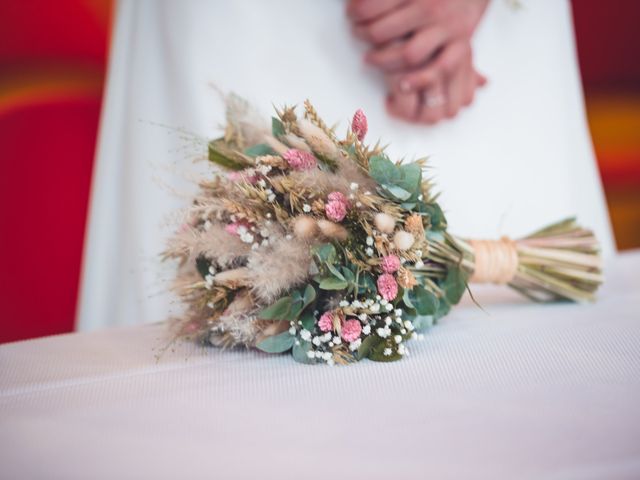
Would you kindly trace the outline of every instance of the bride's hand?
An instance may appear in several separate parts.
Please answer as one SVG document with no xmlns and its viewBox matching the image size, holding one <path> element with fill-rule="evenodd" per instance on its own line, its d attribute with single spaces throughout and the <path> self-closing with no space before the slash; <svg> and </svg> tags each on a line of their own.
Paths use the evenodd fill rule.
<svg viewBox="0 0 640 480">
<path fill-rule="evenodd" d="M 360 38 L 374 45 L 366 56 L 368 62 L 386 71 L 393 71 L 417 67 L 429 61 L 437 52 L 454 39 L 471 37 L 487 6 L 489 0 L 349 0 L 347 8 L 347 12 L 353 24 L 354 33 Z"/>
<path fill-rule="evenodd" d="M 445 118 L 451 118 L 456 115 L 461 108 L 468 105 L 472 102 L 476 88 L 485 84 L 487 79 L 475 70 L 471 60 L 471 49 L 467 39 L 461 39 L 450 43 L 429 63 L 425 66 L 411 71 L 387 75 L 390 92 L 387 99 L 387 108 L 392 115 L 412 122 L 431 124 L 436 123 Z"/>
</svg>

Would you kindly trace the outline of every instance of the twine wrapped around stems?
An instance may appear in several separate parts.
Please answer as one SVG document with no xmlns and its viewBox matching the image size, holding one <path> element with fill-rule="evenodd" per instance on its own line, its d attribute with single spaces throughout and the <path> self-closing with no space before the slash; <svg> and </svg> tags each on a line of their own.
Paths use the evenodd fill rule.
<svg viewBox="0 0 640 480">
<path fill-rule="evenodd" d="M 503 237 L 498 240 L 469 240 L 469 243 L 473 249 L 475 258 L 474 270 L 470 279 L 471 283 L 484 283 L 507 284 L 511 282 L 517 273 L 519 261 L 516 243 L 508 237 Z"/>
<path fill-rule="evenodd" d="M 455 249 L 448 250 L 447 242 L 442 242 L 437 250 L 437 260 L 442 261 L 448 257 L 451 262 L 457 261 L 470 275 L 470 283 L 489 283 L 506 284 L 533 300 L 544 301 L 556 299 L 565 299 L 578 302 L 593 301 L 597 290 L 603 279 L 599 244 L 593 232 L 578 225 L 573 217 L 553 224 L 515 241 L 505 236 L 498 240 L 477 240 L 454 238 L 450 239 L 463 254 L 461 263 Z"/>
</svg>

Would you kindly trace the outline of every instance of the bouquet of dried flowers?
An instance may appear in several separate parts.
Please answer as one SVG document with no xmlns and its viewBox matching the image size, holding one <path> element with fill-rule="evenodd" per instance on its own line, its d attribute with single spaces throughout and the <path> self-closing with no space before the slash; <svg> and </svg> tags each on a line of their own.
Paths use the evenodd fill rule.
<svg viewBox="0 0 640 480">
<path fill-rule="evenodd" d="M 405 343 L 447 313 L 458 302 L 471 281 L 504 283 L 535 300 L 565 299 L 575 301 L 591 300 L 602 279 L 598 244 L 593 234 L 569 218 L 519 240 L 465 240 L 451 235 L 430 181 L 423 176 L 424 159 L 405 164 L 391 161 L 379 144 L 366 146 L 367 120 L 361 109 L 356 112 L 344 139 L 338 139 L 307 100 L 302 115 L 289 106 L 277 111 L 270 128 L 247 102 L 233 94 L 226 96 L 227 124 L 224 136 L 208 143 L 208 158 L 218 171 L 198 184 L 200 188 L 179 231 L 170 239 L 164 257 L 180 260 L 174 288 L 186 306 L 183 317 L 176 321 L 177 335 L 224 347 L 241 345 L 275 353 L 291 351 L 294 359 L 304 363 L 347 363 L 366 358 L 378 361 L 396 361 L 408 353 Z"/>
</svg>

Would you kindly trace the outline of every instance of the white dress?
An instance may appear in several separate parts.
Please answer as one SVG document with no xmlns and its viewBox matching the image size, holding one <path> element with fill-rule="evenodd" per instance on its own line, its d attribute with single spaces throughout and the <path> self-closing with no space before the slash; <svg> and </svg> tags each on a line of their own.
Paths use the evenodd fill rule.
<svg viewBox="0 0 640 480">
<path fill-rule="evenodd" d="M 395 158 L 431 155 L 432 169 L 452 231 L 462 235 L 491 238 L 506 234 L 517 236 L 566 216 L 577 215 L 581 223 L 596 230 L 607 256 L 615 250 L 585 119 L 581 86 L 577 66 L 569 1 L 561 0 L 524 0 L 524 8 L 513 10 L 505 0 L 492 1 L 473 39 L 476 66 L 490 81 L 477 95 L 475 103 L 452 120 L 433 127 L 411 125 L 391 118 L 385 113 L 383 79 L 361 61 L 365 47 L 351 36 L 342 0 L 277 0 L 197 1 L 121 0 L 118 4 L 110 65 L 94 176 L 77 326 L 83 329 L 163 320 L 176 310 L 165 293 L 171 274 L 157 259 L 168 233 L 167 214 L 187 204 L 189 197 L 172 194 L 166 186 L 187 193 L 194 189 L 180 173 L 191 169 L 194 149 L 178 134 L 156 124 L 172 125 L 208 138 L 214 136 L 224 119 L 222 103 L 210 84 L 245 97 L 270 116 L 272 105 L 293 104 L 310 98 L 327 122 L 341 121 L 346 128 L 349 116 L 359 107 L 367 113 L 370 128 L 368 139 L 382 138 Z"/>
</svg>

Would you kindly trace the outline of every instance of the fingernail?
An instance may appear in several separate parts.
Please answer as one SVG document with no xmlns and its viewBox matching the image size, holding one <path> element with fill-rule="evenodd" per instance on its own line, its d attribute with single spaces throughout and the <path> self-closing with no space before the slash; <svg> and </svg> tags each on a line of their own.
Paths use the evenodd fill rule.
<svg viewBox="0 0 640 480">
<path fill-rule="evenodd" d="M 409 93 L 412 89 L 411 84 L 408 80 L 404 79 L 403 79 L 399 81 L 399 90 L 404 93 Z"/>
</svg>

